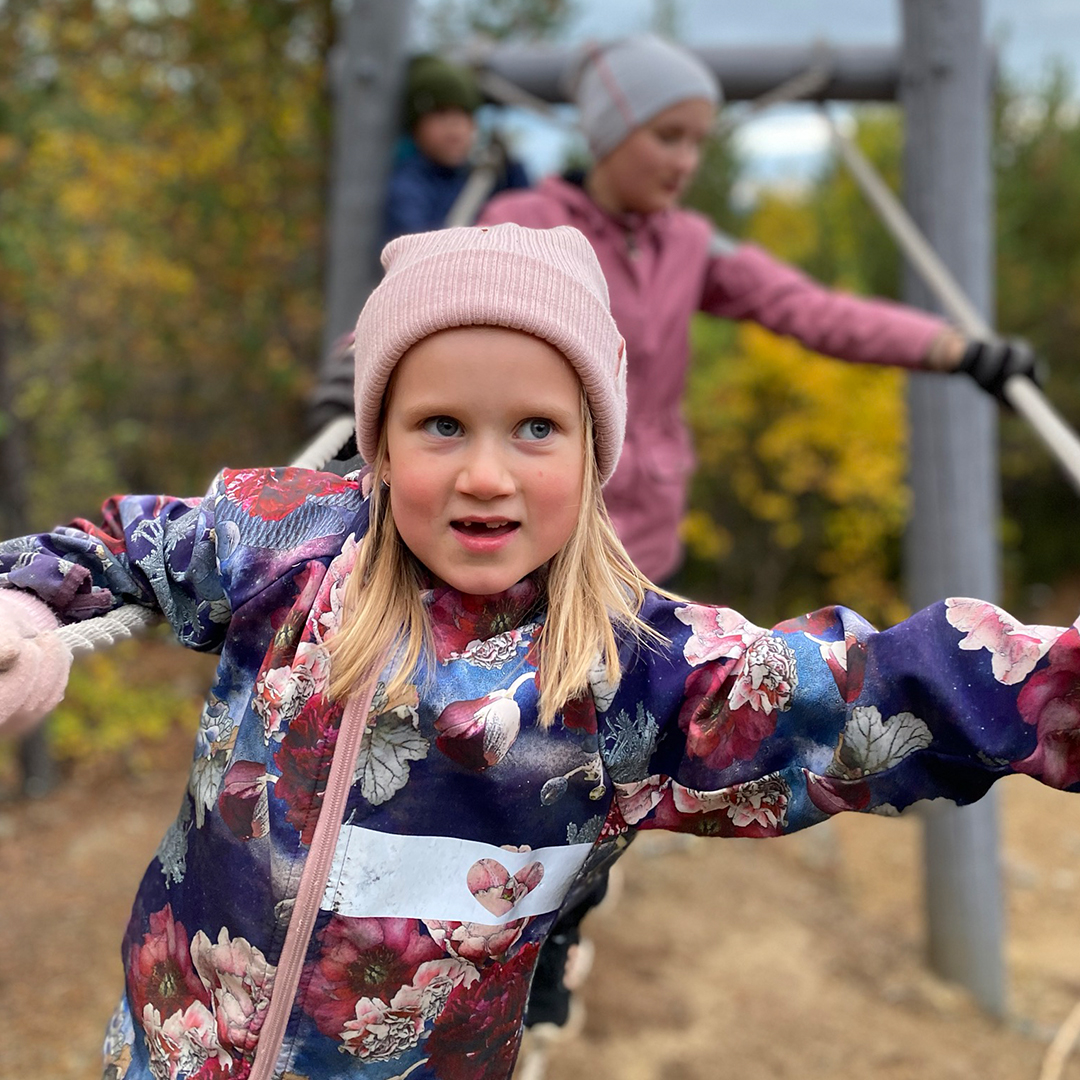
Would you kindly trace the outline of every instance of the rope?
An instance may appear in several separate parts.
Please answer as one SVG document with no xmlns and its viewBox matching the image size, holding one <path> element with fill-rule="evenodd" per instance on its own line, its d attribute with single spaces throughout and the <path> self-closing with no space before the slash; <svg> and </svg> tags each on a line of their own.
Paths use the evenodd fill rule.
<svg viewBox="0 0 1080 1080">
<path fill-rule="evenodd" d="M 553 123 L 570 131 L 579 131 L 577 124 L 554 109 L 550 103 L 522 88 L 493 70 L 479 69 L 476 74 L 481 89 L 490 97 L 501 105 L 517 106 L 531 111 Z"/>
<path fill-rule="evenodd" d="M 911 263 L 938 298 L 946 312 L 968 336 L 993 341 L 997 336 L 971 302 L 951 272 L 933 249 L 905 208 L 851 139 L 842 133 L 828 112 L 822 108 L 822 113 L 838 152 L 865 196 Z M 1007 380 L 1003 389 L 1004 396 L 1017 413 L 1024 417 L 1058 461 L 1076 490 L 1080 493 L 1080 439 L 1055 410 L 1035 383 L 1026 376 L 1014 375 Z"/>
<path fill-rule="evenodd" d="M 153 625 L 158 621 L 155 613 L 149 609 L 134 605 L 126 605 L 102 616 L 59 627 L 55 632 L 73 654 L 79 654 L 114 645 L 129 638 Z"/>
<path fill-rule="evenodd" d="M 720 114 L 714 127 L 714 134 L 718 137 L 727 137 L 737 128 L 768 108 L 813 97 L 821 93 L 833 78 L 834 66 L 832 51 L 825 42 L 814 42 L 811 62 L 808 68 L 779 84 L 771 90 L 753 100 L 739 114 L 726 110 Z"/>
<path fill-rule="evenodd" d="M 1066 1062 L 1080 1035 L 1080 1003 L 1077 1003 L 1060 1026 L 1045 1054 L 1039 1076 L 1039 1080 L 1060 1080 Z"/>
<path fill-rule="evenodd" d="M 76 655 L 112 646 L 148 629 L 159 621 L 157 613 L 140 605 L 128 604 L 101 616 L 62 626 L 55 631 L 63 643 Z M 297 468 L 316 469 L 326 464 L 347 442 L 353 431 L 353 418 L 342 416 L 330 421 L 301 452 L 290 465 Z"/>
<path fill-rule="evenodd" d="M 330 420 L 291 463 L 292 467 L 306 469 L 319 469 L 329 461 L 345 446 L 353 432 L 354 421 L 352 416 L 344 415 Z"/>
</svg>

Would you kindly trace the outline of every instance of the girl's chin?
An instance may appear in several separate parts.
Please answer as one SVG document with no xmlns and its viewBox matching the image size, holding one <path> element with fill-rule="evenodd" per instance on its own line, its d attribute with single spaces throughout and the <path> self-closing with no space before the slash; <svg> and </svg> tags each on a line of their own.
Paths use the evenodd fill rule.
<svg viewBox="0 0 1080 1080">
<path fill-rule="evenodd" d="M 444 583 L 463 595 L 478 597 L 496 596 L 505 592 L 522 579 L 516 577 L 514 580 L 482 581 L 472 581 L 464 580 L 459 583 L 451 581 Z"/>
<path fill-rule="evenodd" d="M 519 573 L 516 568 L 503 573 L 453 573 L 441 578 L 431 574 L 442 585 L 446 585 L 464 595 L 477 597 L 494 596 L 504 593 L 525 578 L 534 573 L 536 569 Z"/>
</svg>

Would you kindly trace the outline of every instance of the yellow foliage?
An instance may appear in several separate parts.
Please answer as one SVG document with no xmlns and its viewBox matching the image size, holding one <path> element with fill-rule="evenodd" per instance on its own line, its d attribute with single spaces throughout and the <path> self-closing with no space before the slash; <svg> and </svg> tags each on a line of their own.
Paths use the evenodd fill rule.
<svg viewBox="0 0 1080 1080">
<path fill-rule="evenodd" d="M 177 723 L 193 729 L 199 713 L 199 694 L 195 691 L 196 680 L 184 678 L 185 661 L 192 660 L 174 644 L 137 641 L 85 657 L 73 666 L 64 700 L 50 717 L 47 732 L 54 755 L 61 761 L 78 760 L 98 753 L 123 755 L 129 758 L 144 744 L 161 740 Z M 148 650 L 155 659 L 154 670 L 148 674 L 145 669 Z"/>
<path fill-rule="evenodd" d="M 728 531 L 716 523 L 702 511 L 692 509 L 687 512 L 681 524 L 680 534 L 689 551 L 699 559 L 720 561 L 727 557 L 733 546 L 732 537 Z"/>
<path fill-rule="evenodd" d="M 694 326 L 695 362 L 688 407 L 700 461 L 686 533 L 691 557 L 716 564 L 716 598 L 755 606 L 746 613 L 758 620 L 792 614 L 788 602 L 811 607 L 842 601 L 879 620 L 894 621 L 905 609 L 890 578 L 889 550 L 895 548 L 906 514 L 904 376 L 896 370 L 845 364 L 818 356 L 751 323 L 739 326 L 734 335 L 702 316 Z"/>
<path fill-rule="evenodd" d="M 812 255 L 820 241 L 819 233 L 816 220 L 796 201 L 780 193 L 767 191 L 762 195 L 748 231 L 748 237 L 766 248 L 795 263 L 803 262 Z"/>
</svg>

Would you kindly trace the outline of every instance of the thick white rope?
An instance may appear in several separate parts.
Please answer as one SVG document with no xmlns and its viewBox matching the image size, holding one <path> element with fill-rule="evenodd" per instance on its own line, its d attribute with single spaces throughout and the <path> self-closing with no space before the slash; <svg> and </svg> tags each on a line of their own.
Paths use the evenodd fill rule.
<svg viewBox="0 0 1080 1080">
<path fill-rule="evenodd" d="M 294 468 L 319 469 L 326 465 L 347 442 L 353 433 L 354 421 L 352 416 L 342 415 L 328 422 L 321 430 L 290 464 Z"/>
<path fill-rule="evenodd" d="M 141 632 L 157 622 L 159 617 L 152 610 L 135 605 L 126 605 L 113 611 L 106 615 L 63 626 L 56 630 L 56 634 L 74 655 L 112 646 Z"/>
<path fill-rule="evenodd" d="M 1060 1026 L 1045 1054 L 1038 1080 L 1060 1080 L 1069 1056 L 1080 1037 L 1080 1002 L 1073 1008 Z"/>
<path fill-rule="evenodd" d="M 108 647 L 130 638 L 159 622 L 159 615 L 150 609 L 133 604 L 120 607 L 105 615 L 62 626 L 55 631 L 62 642 L 76 655 Z M 326 464 L 346 443 L 352 434 L 354 425 L 352 417 L 342 416 L 328 422 L 324 427 L 291 463 L 292 467 L 316 469 Z"/>
<path fill-rule="evenodd" d="M 752 101 L 742 111 L 734 111 L 728 107 L 719 113 L 713 134 L 722 138 L 730 136 L 736 129 L 754 118 L 767 109 L 811 98 L 823 91 L 832 79 L 834 72 L 834 59 L 832 51 L 826 42 L 818 41 L 813 44 L 810 64 L 807 69 L 788 79 Z"/>
<path fill-rule="evenodd" d="M 902 250 L 928 286 L 937 296 L 946 312 L 967 335 L 985 340 L 994 340 L 997 336 L 972 304 L 951 272 L 942 261 L 899 200 L 851 139 L 842 133 L 828 112 L 821 109 L 835 146 L 856 182 Z M 1033 381 L 1022 375 L 1014 375 L 1006 381 L 1003 392 L 1010 405 L 1025 418 L 1057 459 L 1076 490 L 1080 492 L 1080 438 L 1056 411 Z"/>
</svg>

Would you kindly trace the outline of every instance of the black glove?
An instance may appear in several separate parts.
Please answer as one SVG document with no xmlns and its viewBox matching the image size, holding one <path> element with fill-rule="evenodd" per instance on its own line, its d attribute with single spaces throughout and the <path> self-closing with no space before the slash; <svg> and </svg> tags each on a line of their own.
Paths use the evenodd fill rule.
<svg viewBox="0 0 1080 1080">
<path fill-rule="evenodd" d="M 972 340 L 967 345 L 957 370 L 966 372 L 985 390 L 1007 404 L 1002 391 L 1006 380 L 1014 374 L 1025 375 L 1041 386 L 1045 378 L 1044 364 L 1027 341 L 1018 338 L 989 341 Z"/>
</svg>

